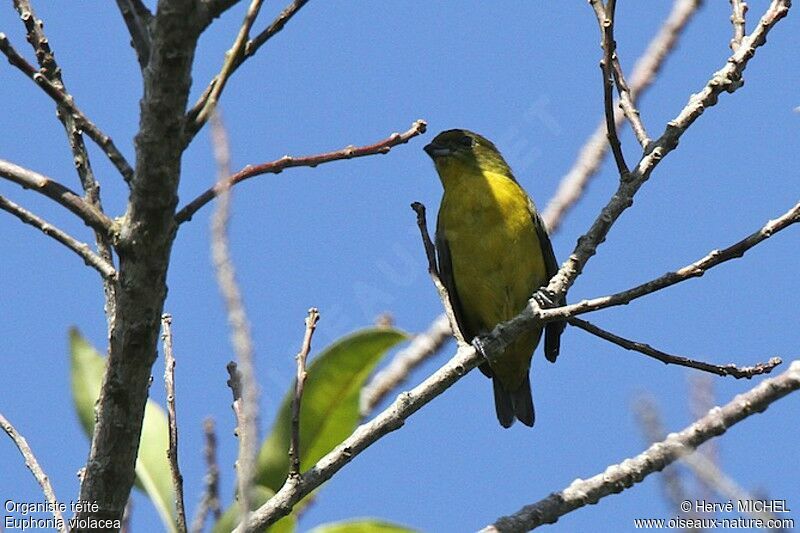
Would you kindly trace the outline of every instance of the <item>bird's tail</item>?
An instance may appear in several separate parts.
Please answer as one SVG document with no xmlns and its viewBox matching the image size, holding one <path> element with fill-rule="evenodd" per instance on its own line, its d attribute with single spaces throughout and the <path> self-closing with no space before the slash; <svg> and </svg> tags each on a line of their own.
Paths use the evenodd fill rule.
<svg viewBox="0 0 800 533">
<path fill-rule="evenodd" d="M 527 426 L 531 427 L 534 425 L 535 415 L 533 403 L 529 376 L 527 374 L 522 384 L 515 391 L 507 391 L 496 376 L 493 379 L 493 386 L 496 412 L 498 420 L 504 428 L 509 428 L 513 423 L 515 418 Z"/>
</svg>

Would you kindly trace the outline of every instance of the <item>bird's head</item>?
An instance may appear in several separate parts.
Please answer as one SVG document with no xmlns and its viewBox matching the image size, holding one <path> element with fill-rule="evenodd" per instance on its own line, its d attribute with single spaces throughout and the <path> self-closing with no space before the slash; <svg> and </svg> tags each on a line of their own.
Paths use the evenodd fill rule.
<svg viewBox="0 0 800 533">
<path fill-rule="evenodd" d="M 453 166 L 466 167 L 474 167 L 484 170 L 490 170 L 502 173 L 510 173 L 509 167 L 493 143 L 479 134 L 463 129 L 451 129 L 439 133 L 424 149 L 434 162 L 440 174 L 447 169 Z"/>
</svg>

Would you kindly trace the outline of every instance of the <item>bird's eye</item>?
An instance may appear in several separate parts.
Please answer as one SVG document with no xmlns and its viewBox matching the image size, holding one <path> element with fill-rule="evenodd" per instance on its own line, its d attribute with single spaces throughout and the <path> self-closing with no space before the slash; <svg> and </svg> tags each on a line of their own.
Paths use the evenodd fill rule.
<svg viewBox="0 0 800 533">
<path fill-rule="evenodd" d="M 465 147 L 472 147 L 474 143 L 472 138 L 468 136 L 463 137 L 459 139 L 459 144 Z"/>
</svg>

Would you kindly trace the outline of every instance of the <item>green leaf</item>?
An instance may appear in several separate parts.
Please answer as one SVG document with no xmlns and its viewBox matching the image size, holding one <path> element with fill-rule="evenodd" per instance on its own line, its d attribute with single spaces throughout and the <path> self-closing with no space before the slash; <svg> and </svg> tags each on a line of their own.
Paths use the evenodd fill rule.
<svg viewBox="0 0 800 533">
<path fill-rule="evenodd" d="M 176 531 L 176 520 L 174 504 L 175 496 L 167 454 L 168 444 L 168 421 L 164 410 L 152 400 L 148 400 L 146 405 L 139 451 L 136 464 L 137 487 L 145 491 L 156 508 L 163 522 L 171 532 Z M 100 393 L 106 361 L 80 334 L 76 328 L 70 328 L 70 339 L 72 392 L 75 408 L 85 433 L 91 438 L 95 420 L 95 405 Z"/>
<path fill-rule="evenodd" d="M 301 471 L 305 471 L 353 432 L 360 420 L 359 405 L 360 392 L 367 378 L 386 351 L 408 337 L 404 332 L 391 328 L 367 328 L 353 333 L 339 340 L 324 350 L 308 367 L 300 414 L 300 457 Z M 281 405 L 271 432 L 260 450 L 257 471 L 257 482 L 276 491 L 283 485 L 289 470 L 288 453 L 291 423 L 291 406 L 295 388 L 292 384 Z"/>
<path fill-rule="evenodd" d="M 235 504 L 230 506 L 213 527 L 212 533 L 229 533 L 235 528 L 239 521 L 240 515 L 239 505 Z M 292 533 L 296 530 L 297 524 L 297 517 L 293 514 L 289 514 L 264 530 L 270 533 Z M 251 510 L 255 510 L 266 502 L 270 498 L 274 495 L 274 491 L 262 486 L 257 485 L 252 487 L 251 496 Z"/>
<path fill-rule="evenodd" d="M 365 518 L 319 525 L 308 533 L 414 533 L 417 531 L 412 529 L 396 524 L 375 519 Z"/>
</svg>

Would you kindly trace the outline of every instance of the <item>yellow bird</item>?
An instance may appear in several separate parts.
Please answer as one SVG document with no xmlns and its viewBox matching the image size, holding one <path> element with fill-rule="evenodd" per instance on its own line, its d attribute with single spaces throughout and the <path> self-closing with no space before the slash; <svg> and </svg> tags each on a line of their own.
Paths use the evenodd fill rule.
<svg viewBox="0 0 800 533">
<path fill-rule="evenodd" d="M 440 276 L 449 293 L 456 320 L 467 341 L 489 333 L 494 326 L 519 314 L 536 291 L 547 284 L 558 268 L 550 240 L 533 202 L 515 179 L 508 165 L 493 143 L 482 136 L 466 130 L 454 129 L 441 132 L 424 149 L 433 160 L 444 189 L 438 216 L 436 239 Z M 540 340 L 542 329 L 537 327 L 519 337 L 491 367 L 487 361 L 478 368 L 492 380 L 497 418 L 503 427 L 510 427 L 516 419 L 530 427 L 535 419 L 529 376 L 532 355 Z M 551 322 L 545 326 L 545 356 L 554 363 L 559 351 L 564 322 Z"/>
</svg>

